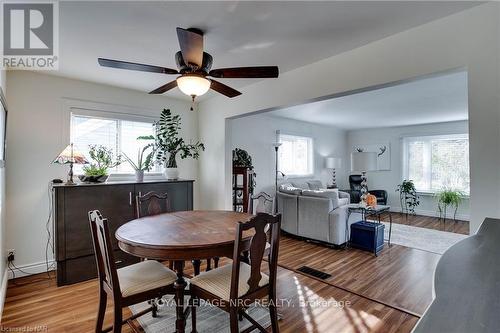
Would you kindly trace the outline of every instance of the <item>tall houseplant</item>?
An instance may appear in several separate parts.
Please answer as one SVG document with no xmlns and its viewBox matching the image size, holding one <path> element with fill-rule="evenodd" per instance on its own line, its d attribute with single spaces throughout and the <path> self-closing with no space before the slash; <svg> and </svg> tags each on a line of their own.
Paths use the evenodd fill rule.
<svg viewBox="0 0 500 333">
<path fill-rule="evenodd" d="M 84 174 L 79 176 L 80 180 L 84 182 L 105 182 L 108 178 L 108 170 L 117 166 L 122 163 L 121 157 L 119 154 L 115 159 L 112 150 L 102 145 L 89 145 L 89 155 L 92 160 L 89 165 L 85 165 L 83 168 Z"/>
<path fill-rule="evenodd" d="M 403 180 L 402 184 L 397 185 L 396 192 L 399 192 L 401 208 L 401 212 L 407 216 L 408 218 L 408 214 L 415 214 L 415 209 L 419 204 L 419 197 L 416 190 L 415 186 L 412 180 Z"/>
<path fill-rule="evenodd" d="M 448 189 L 445 189 L 437 193 L 438 208 L 439 214 L 443 221 L 446 221 L 447 209 L 448 206 L 454 208 L 453 220 L 457 221 L 456 220 L 456 214 L 459 206 L 463 199 L 463 194 L 461 191 Z"/>
<path fill-rule="evenodd" d="M 167 179 L 178 179 L 177 159 L 178 154 L 182 160 L 189 157 L 196 159 L 199 158 L 200 151 L 204 151 L 205 147 L 203 143 L 199 142 L 187 144 L 179 135 L 179 131 L 181 128 L 181 119 L 180 115 L 173 115 L 169 109 L 164 109 L 160 115 L 160 119 L 155 124 L 155 136 L 156 160 L 160 163 L 165 164 L 165 171 Z"/>
<path fill-rule="evenodd" d="M 126 161 L 131 165 L 135 172 L 136 182 L 142 182 L 144 178 L 144 172 L 150 170 L 154 164 L 155 146 L 153 142 L 151 142 L 139 148 L 136 161 L 132 160 L 129 156 L 122 152 L 122 154 Z M 150 141 L 154 140 L 154 136 L 141 136 L 136 139 L 139 140 Z"/>
</svg>

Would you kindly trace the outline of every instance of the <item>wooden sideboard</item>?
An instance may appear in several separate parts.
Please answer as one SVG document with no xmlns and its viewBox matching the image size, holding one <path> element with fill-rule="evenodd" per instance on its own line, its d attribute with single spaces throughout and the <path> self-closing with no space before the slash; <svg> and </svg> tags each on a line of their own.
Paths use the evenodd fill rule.
<svg viewBox="0 0 500 333">
<path fill-rule="evenodd" d="M 193 210 L 193 180 L 179 180 L 173 181 L 161 180 L 157 181 L 146 181 L 141 183 L 129 182 L 109 182 L 101 184 L 80 184 L 73 186 L 69 186 L 62 184 L 54 184 L 52 190 L 54 209 L 55 254 L 57 265 L 57 282 L 58 286 L 84 281 L 96 277 L 97 273 L 89 224 L 87 215 L 88 211 L 98 209 L 108 220 L 112 236 L 118 227 L 127 222 L 136 218 L 135 199 L 140 193 L 144 194 L 150 191 L 168 193 L 172 211 Z M 118 268 L 138 262 L 138 258 L 126 254 L 118 248 L 116 239 L 113 238 L 114 255 Z"/>
</svg>

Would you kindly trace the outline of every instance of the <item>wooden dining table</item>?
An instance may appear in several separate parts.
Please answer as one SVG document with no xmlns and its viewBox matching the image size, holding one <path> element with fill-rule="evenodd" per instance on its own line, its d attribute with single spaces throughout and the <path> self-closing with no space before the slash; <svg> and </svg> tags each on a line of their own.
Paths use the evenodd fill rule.
<svg viewBox="0 0 500 333">
<path fill-rule="evenodd" d="M 184 269 L 185 261 L 192 261 L 195 268 L 195 274 L 199 272 L 200 260 L 216 257 L 227 257 L 232 258 L 233 254 L 237 223 L 249 220 L 254 215 L 229 211 L 199 211 L 184 211 L 161 214 L 132 220 L 119 227 L 115 234 L 120 249 L 132 255 L 143 258 L 173 261 L 177 277 L 174 285 L 176 296 L 179 301 L 176 308 L 176 332 L 185 332 L 186 318 L 189 314 L 189 308 L 184 309 L 184 296 L 187 283 L 184 277 Z M 243 250 L 248 249 L 252 233 L 247 231 L 243 236 Z"/>
</svg>

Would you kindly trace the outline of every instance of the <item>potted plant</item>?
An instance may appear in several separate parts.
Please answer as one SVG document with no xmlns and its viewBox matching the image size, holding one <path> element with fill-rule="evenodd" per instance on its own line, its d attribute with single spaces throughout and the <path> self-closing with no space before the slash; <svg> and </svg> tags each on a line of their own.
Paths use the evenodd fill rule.
<svg viewBox="0 0 500 333">
<path fill-rule="evenodd" d="M 205 150 L 204 144 L 199 141 L 193 144 L 187 144 L 183 138 L 179 137 L 179 131 L 181 128 L 181 119 L 180 115 L 172 115 L 170 109 L 165 109 L 161 112 L 160 120 L 155 123 L 155 127 L 156 131 L 155 136 L 156 160 L 161 163 L 165 164 L 165 175 L 167 179 L 178 179 L 177 156 L 179 153 L 180 158 L 183 159 L 190 157 L 198 160 L 200 152 Z"/>
<path fill-rule="evenodd" d="M 155 146 L 152 142 L 139 148 L 136 163 L 128 156 L 122 151 L 122 154 L 126 161 L 131 165 L 135 172 L 136 182 L 143 182 L 144 178 L 144 172 L 150 170 L 154 163 Z M 136 139 L 141 140 L 149 141 L 154 140 L 154 136 L 141 136 Z"/>
<path fill-rule="evenodd" d="M 112 150 L 101 145 L 89 145 L 89 155 L 92 160 L 90 164 L 83 167 L 84 174 L 79 176 L 79 179 L 83 182 L 90 182 L 101 183 L 106 181 L 109 177 L 108 172 L 109 169 L 113 168 L 122 163 L 120 154 L 118 155 L 115 160 Z"/>
<path fill-rule="evenodd" d="M 442 218 L 446 222 L 447 208 L 449 206 L 454 208 L 453 220 L 456 221 L 456 214 L 459 206 L 463 199 L 463 194 L 461 191 L 448 189 L 445 189 L 436 194 L 438 203 L 438 208 L 440 219 Z"/>
<path fill-rule="evenodd" d="M 412 180 L 403 180 L 402 184 L 397 185 L 396 192 L 399 192 L 400 199 L 401 211 L 407 218 L 409 213 L 415 215 L 415 209 L 419 204 L 419 197 L 416 190 L 415 186 Z"/>
</svg>

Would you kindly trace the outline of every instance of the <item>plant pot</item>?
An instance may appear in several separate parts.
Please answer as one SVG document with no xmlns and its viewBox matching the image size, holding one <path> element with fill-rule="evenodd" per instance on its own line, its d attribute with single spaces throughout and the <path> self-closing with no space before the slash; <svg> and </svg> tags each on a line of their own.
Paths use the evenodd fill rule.
<svg viewBox="0 0 500 333">
<path fill-rule="evenodd" d="M 179 175 L 179 172 L 177 167 L 175 168 L 165 168 L 164 174 L 167 179 L 170 180 L 177 180 Z"/>
<path fill-rule="evenodd" d="M 135 178 L 136 182 L 138 182 L 139 183 L 144 181 L 144 170 L 136 170 L 135 173 Z"/>
<path fill-rule="evenodd" d="M 85 183 L 102 183 L 106 182 L 109 177 L 109 175 L 93 176 L 79 175 L 78 177 L 80 180 L 81 181 Z"/>
</svg>

